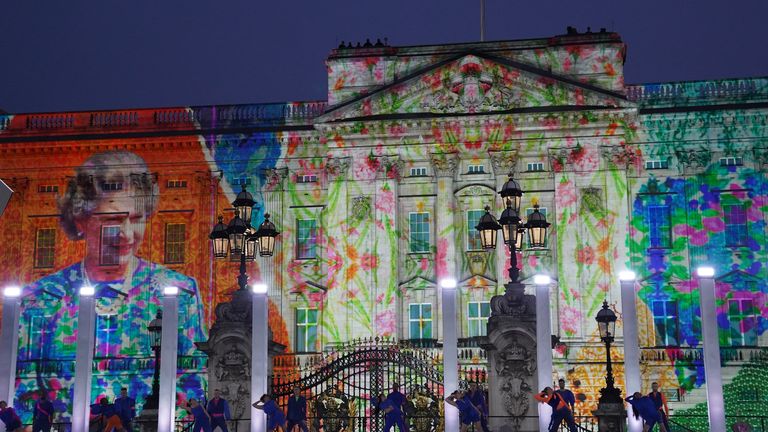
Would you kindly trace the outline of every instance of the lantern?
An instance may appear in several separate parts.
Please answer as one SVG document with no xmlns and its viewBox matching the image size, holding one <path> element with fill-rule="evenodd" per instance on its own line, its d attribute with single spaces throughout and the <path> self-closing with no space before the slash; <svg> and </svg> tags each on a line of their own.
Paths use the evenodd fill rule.
<svg viewBox="0 0 768 432">
<path fill-rule="evenodd" d="M 534 207 L 534 211 L 529 215 L 528 220 L 525 226 L 528 231 L 529 242 L 532 248 L 541 248 L 545 247 L 547 229 L 550 225 L 546 220 L 545 216 L 541 213 L 540 214 L 538 203 Z"/>
<path fill-rule="evenodd" d="M 229 236 L 229 242 L 231 251 L 233 255 L 237 255 L 241 253 L 245 245 L 244 246 L 245 233 L 248 228 L 248 226 L 244 220 L 240 217 L 238 212 L 235 212 L 235 216 L 229 223 L 227 229 Z"/>
<path fill-rule="evenodd" d="M 482 247 L 485 249 L 495 249 L 496 245 L 497 231 L 502 228 L 490 212 L 490 206 L 485 207 L 486 212 L 480 219 L 475 228 L 480 232 Z"/>
<path fill-rule="evenodd" d="M 250 234 L 246 235 L 244 252 L 245 254 L 245 259 L 251 261 L 255 260 L 256 253 L 259 247 L 259 241 L 249 233 Z"/>
<path fill-rule="evenodd" d="M 242 190 L 237 196 L 235 200 L 232 204 L 235 208 L 240 217 L 246 224 L 250 225 L 252 213 L 253 206 L 255 205 L 255 201 L 250 193 L 246 189 L 245 184 L 242 184 Z"/>
<path fill-rule="evenodd" d="M 275 245 L 275 238 L 279 233 L 276 229 L 275 225 L 269 220 L 270 216 L 269 214 L 265 214 L 265 219 L 255 234 L 257 240 L 259 244 L 261 256 L 273 256 Z"/>
<path fill-rule="evenodd" d="M 228 253 L 229 243 L 229 235 L 227 226 L 223 224 L 223 217 L 219 215 L 218 222 L 209 235 L 209 239 L 213 240 L 214 252 L 214 257 L 218 259 L 226 258 Z"/>
<path fill-rule="evenodd" d="M 615 335 L 615 326 L 617 319 L 617 317 L 614 312 L 610 309 L 606 300 L 605 299 L 602 308 L 598 313 L 595 319 L 597 321 L 601 339 L 605 342 L 609 343 L 613 342 Z"/>
<path fill-rule="evenodd" d="M 519 230 L 521 225 L 521 221 L 516 211 L 512 207 L 512 198 L 506 198 L 507 207 L 503 212 L 498 222 L 501 226 L 504 242 L 508 245 L 513 244 L 517 246 L 518 242 Z"/>
<path fill-rule="evenodd" d="M 148 327 L 148 331 L 150 340 L 150 344 L 151 348 L 155 350 L 159 349 L 161 345 L 162 329 L 162 310 L 158 310 L 157 313 L 156 318 L 151 321 Z"/>
<path fill-rule="evenodd" d="M 510 172 L 507 182 L 503 185 L 501 190 L 499 193 L 505 200 L 510 199 L 512 208 L 516 214 L 519 214 L 521 202 L 521 199 L 523 192 L 520 185 L 517 181 L 513 179 L 513 175 Z"/>
</svg>

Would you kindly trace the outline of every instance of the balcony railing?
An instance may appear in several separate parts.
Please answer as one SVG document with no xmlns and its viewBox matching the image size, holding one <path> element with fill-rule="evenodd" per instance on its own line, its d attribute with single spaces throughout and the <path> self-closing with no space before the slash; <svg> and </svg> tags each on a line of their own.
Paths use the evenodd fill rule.
<svg viewBox="0 0 768 432">
<path fill-rule="evenodd" d="M 651 347 L 641 348 L 641 361 L 646 362 L 668 362 L 672 361 L 690 363 L 703 362 L 703 352 L 701 348 L 681 347 L 673 347 Z M 723 366 L 731 365 L 763 363 L 768 362 L 768 347 L 721 347 L 720 351 L 721 357 L 721 362 Z"/>
</svg>

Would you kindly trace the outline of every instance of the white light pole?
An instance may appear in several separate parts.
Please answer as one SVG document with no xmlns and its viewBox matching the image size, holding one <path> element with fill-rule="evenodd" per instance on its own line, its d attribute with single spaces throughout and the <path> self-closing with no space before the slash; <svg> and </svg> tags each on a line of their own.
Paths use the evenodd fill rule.
<svg viewBox="0 0 768 432">
<path fill-rule="evenodd" d="M 629 396 L 635 392 L 642 392 L 642 388 L 640 368 L 640 356 L 637 315 L 636 306 L 636 297 L 635 284 L 636 276 L 634 272 L 626 270 L 619 272 L 619 278 L 621 289 L 622 312 L 623 320 L 624 349 L 625 357 L 624 362 L 626 393 Z M 642 420 L 631 415 L 628 416 L 628 428 L 629 432 L 642 432 L 643 428 Z"/>
<path fill-rule="evenodd" d="M 178 342 L 178 320 L 179 314 L 178 287 L 170 286 L 163 289 L 162 308 L 163 312 L 160 354 L 160 370 L 158 404 L 158 432 L 173 432 L 175 425 L 176 393 Z"/>
<path fill-rule="evenodd" d="M 699 279 L 700 302 L 705 380 L 706 381 L 709 424 L 709 430 L 718 431 L 716 430 L 726 431 L 726 425 L 722 378 L 719 340 L 716 307 L 715 284 L 714 276 L 715 272 L 714 268 L 702 266 L 697 269 L 697 275 Z"/>
<path fill-rule="evenodd" d="M 92 367 L 94 351 L 95 329 L 95 301 L 94 297 L 95 291 L 94 287 L 85 285 L 79 289 L 79 304 L 77 324 L 78 326 L 75 368 L 75 378 L 73 394 L 72 432 L 88 432 L 89 426 L 91 393 Z"/>
<path fill-rule="evenodd" d="M 551 341 L 551 323 L 549 303 L 551 278 L 548 275 L 536 274 L 533 279 L 536 286 L 536 327 L 537 349 L 538 377 L 539 385 L 536 391 L 544 387 L 553 385 L 552 380 L 553 365 Z M 539 428 L 540 432 L 548 432 L 552 411 L 550 406 L 546 404 L 537 404 L 539 411 Z"/>
<path fill-rule="evenodd" d="M 253 295 L 252 306 L 252 340 L 251 355 L 252 359 L 251 366 L 251 396 L 252 402 L 267 393 L 268 385 L 269 364 L 268 351 L 269 345 L 268 310 L 268 286 L 263 283 L 257 283 L 252 286 Z M 262 410 L 251 408 L 251 432 L 266 432 L 266 416 Z"/>
<path fill-rule="evenodd" d="M 445 397 L 453 391 L 458 389 L 458 348 L 456 302 L 456 292 L 457 282 L 455 279 L 447 278 L 439 281 L 442 294 L 443 349 L 444 391 Z M 459 414 L 456 408 L 446 403 L 444 412 L 445 418 L 445 432 L 459 432 Z"/>
<path fill-rule="evenodd" d="M 18 336 L 20 309 L 20 304 L 21 288 L 16 286 L 10 286 L 3 289 L 3 306 L 2 327 L 0 335 L 0 347 L 4 347 L 0 352 L 0 400 L 6 400 L 11 408 L 14 404 L 15 388 L 16 362 L 18 353 Z"/>
</svg>

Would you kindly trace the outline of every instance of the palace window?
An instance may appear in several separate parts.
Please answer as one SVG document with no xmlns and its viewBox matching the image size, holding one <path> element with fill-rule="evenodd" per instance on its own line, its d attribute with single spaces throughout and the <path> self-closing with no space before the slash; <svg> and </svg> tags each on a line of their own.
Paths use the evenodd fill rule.
<svg viewBox="0 0 768 432">
<path fill-rule="evenodd" d="M 754 305 L 752 299 L 728 299 L 728 318 L 730 327 L 729 332 L 731 346 L 757 346 L 757 322 Z"/>
<path fill-rule="evenodd" d="M 645 161 L 645 169 L 647 170 L 651 170 L 668 169 L 669 165 L 668 160 L 664 159 L 665 160 L 649 160 Z"/>
<path fill-rule="evenodd" d="M 101 229 L 100 265 L 115 265 L 119 264 L 120 254 L 119 255 L 120 232 L 120 225 L 104 225 Z"/>
<path fill-rule="evenodd" d="M 295 342 L 296 348 L 296 352 L 315 352 L 317 349 L 318 311 L 316 308 L 296 308 L 296 338 Z"/>
<path fill-rule="evenodd" d="M 527 163 L 527 171 L 532 172 L 543 172 L 544 170 L 544 166 L 543 162 L 531 162 Z"/>
<path fill-rule="evenodd" d="M 409 304 L 409 339 L 432 339 L 432 303 L 416 303 L 414 304 Z"/>
<path fill-rule="evenodd" d="M 723 157 L 719 159 L 719 162 L 721 166 L 742 166 L 743 164 L 743 158 L 741 157 Z"/>
<path fill-rule="evenodd" d="M 676 302 L 671 300 L 652 300 L 651 304 L 654 324 L 656 332 L 656 346 L 678 346 L 678 314 Z"/>
<path fill-rule="evenodd" d="M 745 206 L 742 204 L 723 205 L 725 224 L 725 238 L 726 246 L 742 246 L 746 244 L 747 236 L 747 216 Z"/>
<path fill-rule="evenodd" d="M 669 248 L 671 245 L 671 241 L 670 210 L 668 205 L 650 205 L 648 209 L 649 239 L 649 247 L 654 248 Z"/>
<path fill-rule="evenodd" d="M 410 230 L 409 249 L 411 253 L 420 253 L 429 252 L 430 242 L 430 214 L 427 212 L 413 212 L 409 214 L 409 226 Z"/>
<path fill-rule="evenodd" d="M 49 268 L 54 267 L 55 257 L 56 228 L 42 228 L 37 230 L 36 234 L 35 253 L 35 268 Z"/>
<path fill-rule="evenodd" d="M 180 264 L 185 262 L 185 242 L 186 238 L 185 233 L 186 225 L 183 223 L 166 223 L 165 242 L 165 264 Z"/>
<path fill-rule="evenodd" d="M 251 184 L 251 179 L 248 177 L 239 177 L 237 178 L 233 178 L 231 184 L 234 185 L 238 186 L 242 185 L 246 185 L 246 186 Z"/>
<path fill-rule="evenodd" d="M 481 174 L 485 173 L 484 166 L 485 165 L 479 164 L 468 165 L 468 174 Z"/>
<path fill-rule="evenodd" d="M 110 192 L 123 190 L 123 183 L 121 182 L 102 182 L 100 186 L 101 186 L 102 191 L 106 191 Z"/>
<path fill-rule="evenodd" d="M 35 314 L 30 316 L 28 331 L 28 340 L 27 351 L 28 359 L 42 359 L 47 358 L 49 344 L 47 340 L 47 323 L 50 318 L 39 314 Z"/>
<path fill-rule="evenodd" d="M 58 193 L 59 189 L 59 185 L 38 185 L 38 193 Z"/>
<path fill-rule="evenodd" d="M 297 222 L 297 259 L 316 259 L 317 230 L 317 219 L 299 219 Z"/>
<path fill-rule="evenodd" d="M 94 356 L 98 358 L 102 358 L 114 356 L 120 344 L 120 336 L 117 332 L 118 322 L 117 315 L 97 315 L 95 323 L 95 333 Z"/>
<path fill-rule="evenodd" d="M 466 217 L 467 225 L 466 224 L 467 242 L 466 249 L 470 251 L 478 250 L 482 250 L 482 243 L 480 235 L 475 226 L 479 223 L 481 217 L 485 214 L 485 210 L 473 209 L 475 210 L 469 210 Z"/>
<path fill-rule="evenodd" d="M 427 168 L 425 167 L 412 167 L 410 170 L 410 176 L 413 177 L 422 177 L 427 176 Z"/>
<path fill-rule="evenodd" d="M 169 189 L 180 189 L 187 188 L 187 181 L 185 180 L 168 180 L 165 186 Z"/>
<path fill-rule="evenodd" d="M 468 337 L 485 336 L 487 333 L 487 323 L 490 316 L 490 303 L 486 301 L 479 302 L 468 302 Z"/>
<path fill-rule="evenodd" d="M 317 182 L 317 176 L 313 174 L 309 174 L 311 175 L 301 175 L 297 176 L 297 179 L 298 183 L 312 183 Z"/>
</svg>

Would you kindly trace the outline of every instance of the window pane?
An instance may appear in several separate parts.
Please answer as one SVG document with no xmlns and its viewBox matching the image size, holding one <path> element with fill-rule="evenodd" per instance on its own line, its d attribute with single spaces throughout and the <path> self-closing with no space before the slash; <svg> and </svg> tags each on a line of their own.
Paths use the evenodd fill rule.
<svg viewBox="0 0 768 432">
<path fill-rule="evenodd" d="M 431 339 L 432 337 L 432 321 L 424 321 L 423 324 L 421 339 Z"/>
<path fill-rule="evenodd" d="M 316 258 L 317 226 L 316 219 L 297 220 L 297 259 L 312 259 Z"/>
<path fill-rule="evenodd" d="M 431 304 L 423 304 L 422 307 L 422 318 L 427 319 L 431 319 L 432 315 Z"/>
<path fill-rule="evenodd" d="M 480 235 L 476 228 L 481 218 L 485 214 L 485 210 L 469 210 L 467 213 L 467 250 L 482 250 L 482 244 Z"/>
<path fill-rule="evenodd" d="M 490 302 L 481 302 L 481 312 L 482 316 L 487 318 L 491 316 L 491 311 Z"/>
<path fill-rule="evenodd" d="M 166 225 L 165 252 L 165 262 L 171 264 L 184 263 L 185 259 L 185 233 L 186 225 L 181 223 L 170 223 Z"/>
<path fill-rule="evenodd" d="M 409 216 L 410 241 L 409 242 L 410 252 L 417 253 L 428 252 L 430 244 L 430 227 L 429 212 L 421 212 L 419 213 L 411 213 Z"/>
<path fill-rule="evenodd" d="M 116 226 L 102 226 L 101 246 L 100 253 L 100 259 L 101 265 L 114 265 L 119 264 L 119 245 L 120 227 L 115 225 Z"/>
<path fill-rule="evenodd" d="M 35 267 L 40 268 L 48 268 L 54 266 L 55 248 L 55 239 L 56 229 L 52 228 L 37 229 L 36 240 Z"/>
<path fill-rule="evenodd" d="M 725 224 L 726 246 L 738 246 L 746 244 L 747 226 L 747 219 L 745 207 L 741 204 L 723 205 Z"/>
<path fill-rule="evenodd" d="M 468 305 L 468 316 L 471 318 L 475 318 L 479 316 L 478 309 L 478 303 L 474 302 L 470 302 Z"/>
<path fill-rule="evenodd" d="M 663 205 L 653 205 L 648 207 L 649 239 L 650 247 L 657 248 L 666 248 L 670 247 L 670 213 L 669 206 Z"/>
<path fill-rule="evenodd" d="M 409 307 L 409 315 L 410 319 L 418 319 L 420 315 L 420 305 L 418 304 L 411 304 Z"/>
</svg>

